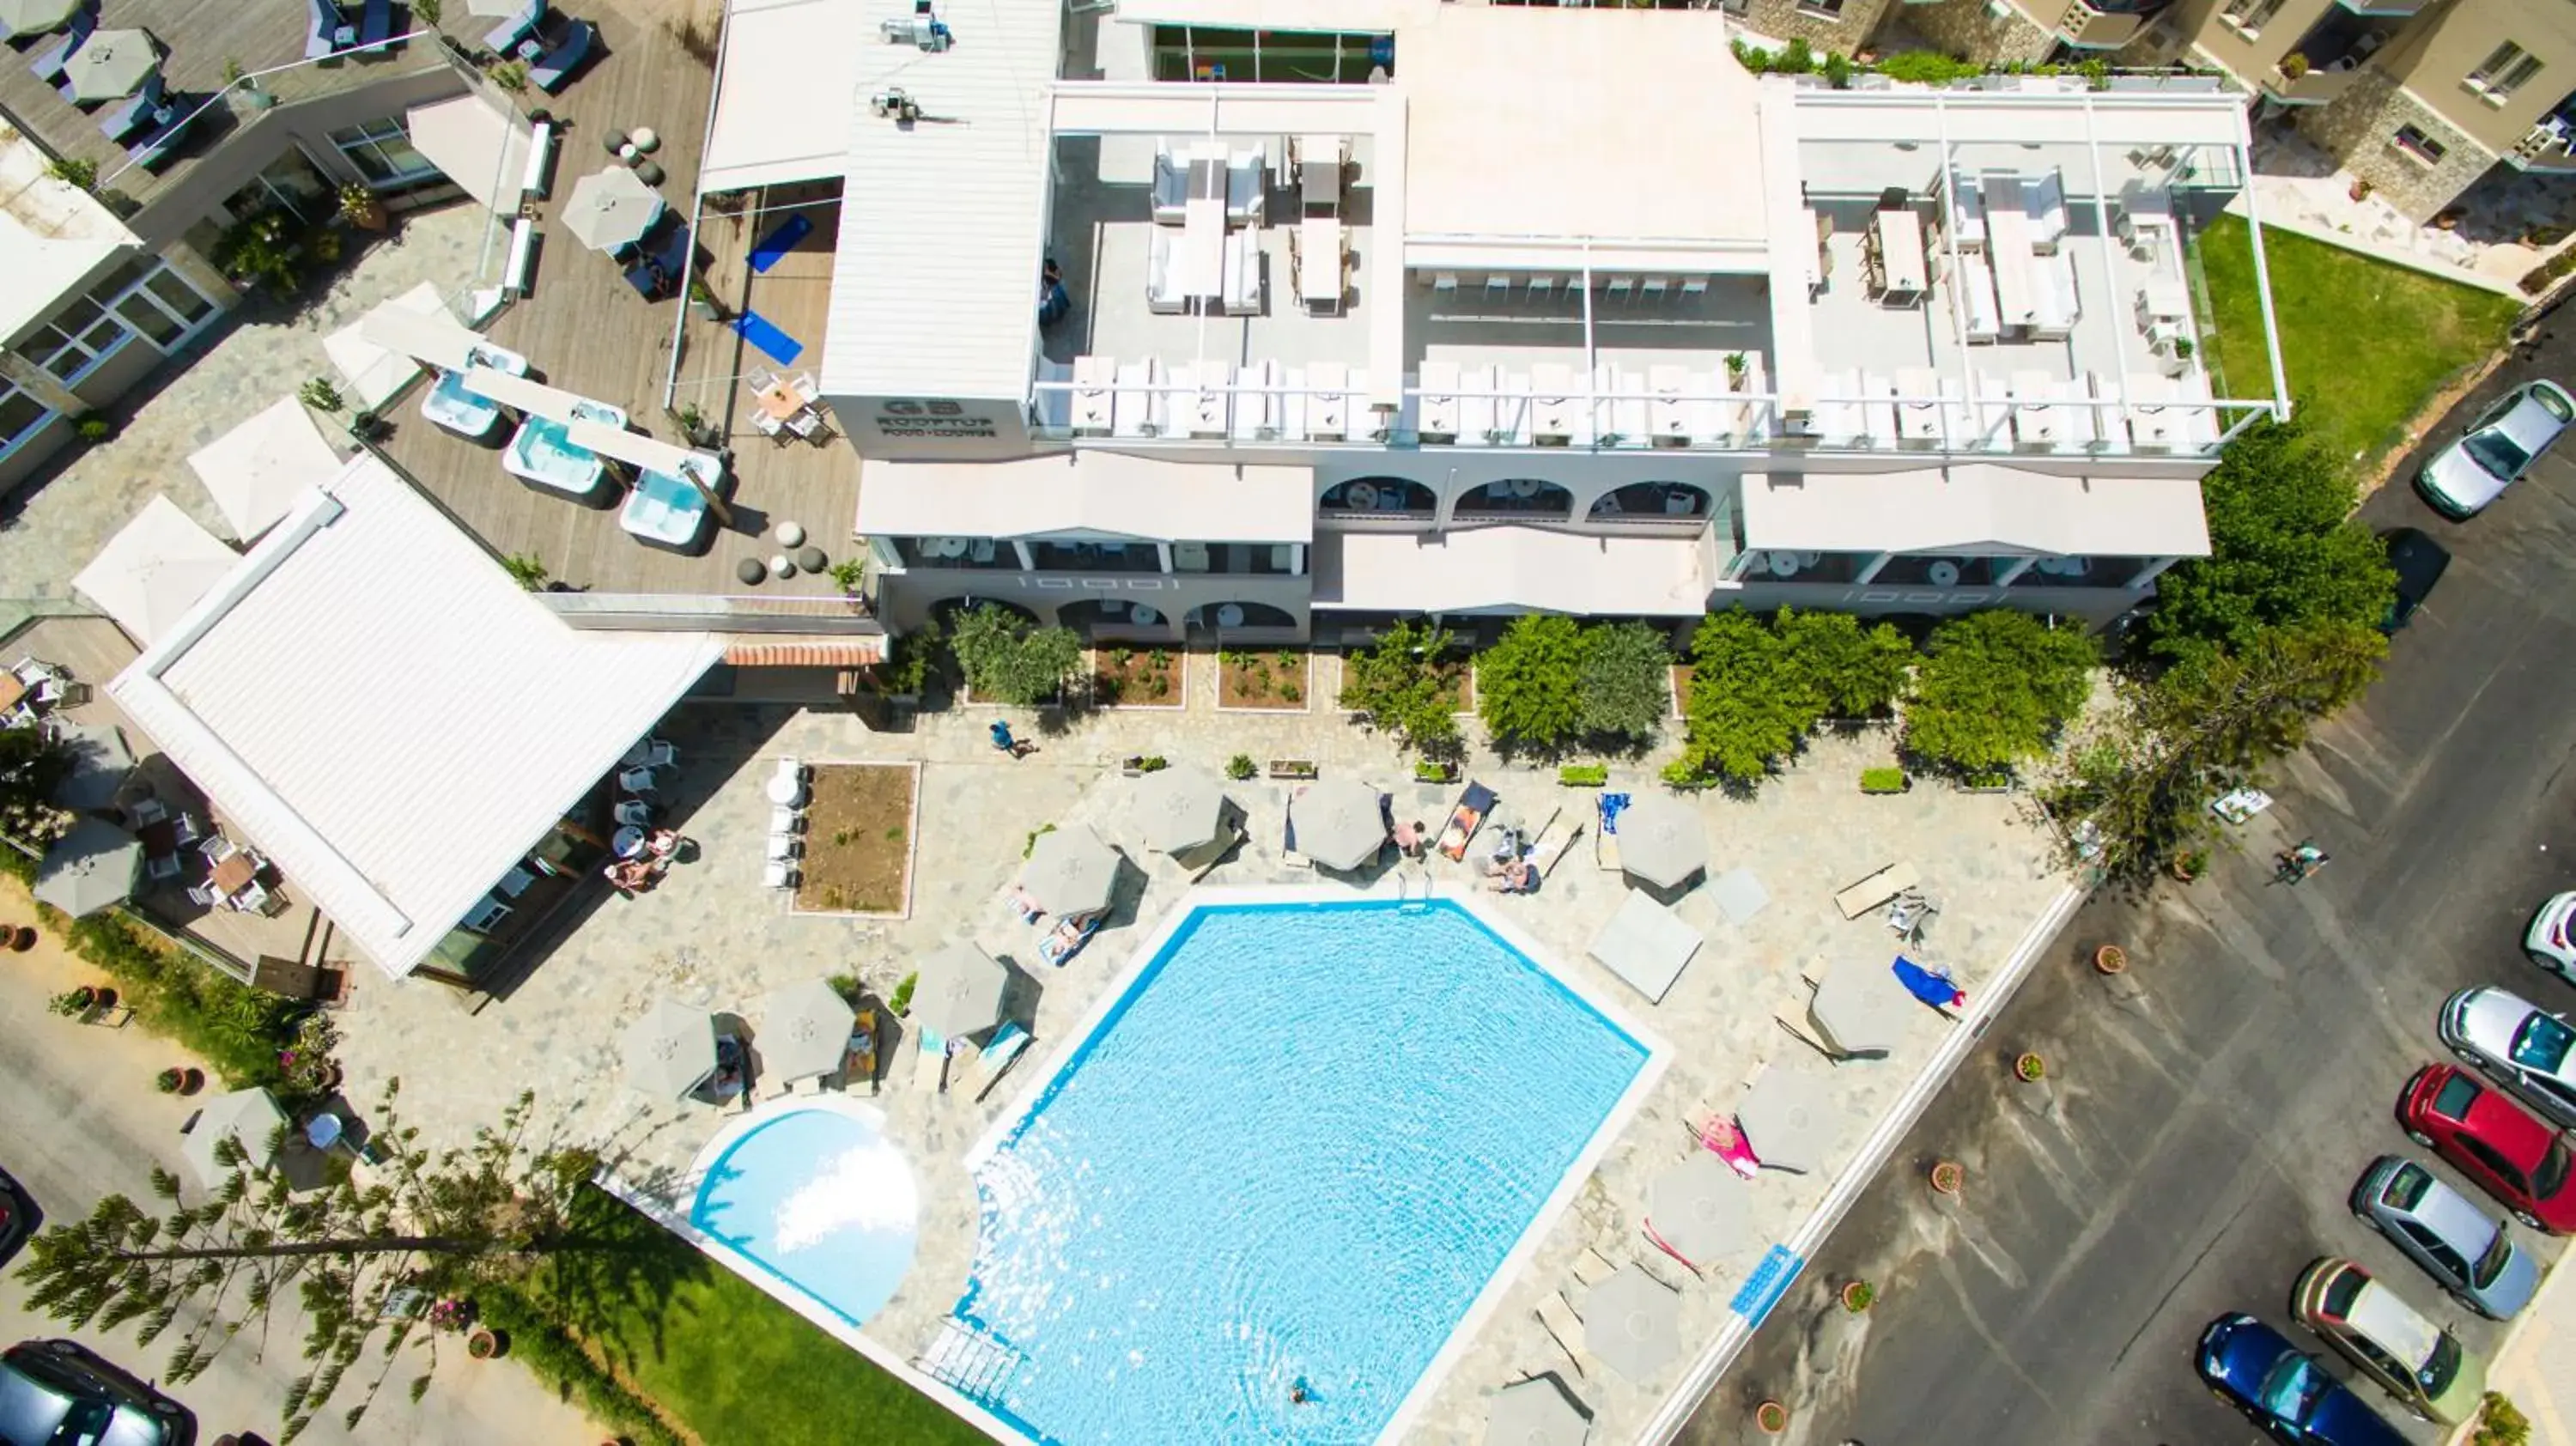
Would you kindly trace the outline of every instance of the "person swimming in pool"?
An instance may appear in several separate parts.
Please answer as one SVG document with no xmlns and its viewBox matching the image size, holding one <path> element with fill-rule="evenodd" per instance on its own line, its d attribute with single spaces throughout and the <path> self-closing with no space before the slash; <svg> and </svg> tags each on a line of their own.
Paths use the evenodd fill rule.
<svg viewBox="0 0 2576 1446">
<path fill-rule="evenodd" d="M 1303 1378 L 1300 1378 L 1291 1384 L 1289 1398 L 1292 1404 L 1308 1404 L 1312 1402 L 1313 1396 Z"/>
</svg>

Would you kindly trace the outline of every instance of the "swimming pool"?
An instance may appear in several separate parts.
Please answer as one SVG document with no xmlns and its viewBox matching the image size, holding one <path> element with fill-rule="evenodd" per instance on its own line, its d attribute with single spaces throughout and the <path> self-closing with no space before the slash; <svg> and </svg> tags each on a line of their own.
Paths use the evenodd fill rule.
<svg viewBox="0 0 2576 1446">
<path fill-rule="evenodd" d="M 1052 1078 L 971 1157 L 984 1207 L 976 1262 L 956 1318 L 1003 1347 L 1004 1369 L 952 1376 L 952 1384 L 1034 1438 L 1052 1442 L 1370 1441 L 1386 1433 L 1524 1236 L 1563 1206 L 1627 1097 L 1648 1079 L 1649 1047 L 1456 902 L 1202 904 L 1179 920 Z"/>
<path fill-rule="evenodd" d="M 914 1260 L 918 1192 L 909 1163 L 882 1135 L 876 1111 L 856 1102 L 815 1099 L 750 1119 L 710 1144 L 687 1219 L 700 1234 L 746 1258 L 852 1327 L 862 1323 L 886 1304 Z"/>
</svg>

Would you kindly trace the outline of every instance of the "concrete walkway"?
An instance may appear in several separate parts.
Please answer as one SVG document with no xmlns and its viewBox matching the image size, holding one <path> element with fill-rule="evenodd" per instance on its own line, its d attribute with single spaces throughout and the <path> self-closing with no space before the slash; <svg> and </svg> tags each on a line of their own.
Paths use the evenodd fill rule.
<svg viewBox="0 0 2576 1446">
<path fill-rule="evenodd" d="M 2563 1264 L 2552 1272 L 2526 1314 L 2513 1326 L 2489 1366 L 2488 1390 L 2504 1395 L 2530 1420 L 2532 1446 L 2576 1446 L 2576 1359 L 2566 1347 L 2576 1339 L 2576 1288 Z M 2474 1422 L 2452 1434 L 2449 1446 L 2463 1446 L 2473 1435 Z"/>
</svg>

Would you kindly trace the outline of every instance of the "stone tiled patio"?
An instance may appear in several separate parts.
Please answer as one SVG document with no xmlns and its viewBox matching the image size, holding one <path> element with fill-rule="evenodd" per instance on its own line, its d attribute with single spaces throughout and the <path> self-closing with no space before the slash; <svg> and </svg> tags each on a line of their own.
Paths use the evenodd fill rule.
<svg viewBox="0 0 2576 1446">
<path fill-rule="evenodd" d="M 1219 769 L 1232 754 L 1303 758 L 1392 787 L 1399 810 L 1438 821 L 1457 790 L 1416 785 L 1392 747 L 1330 711 L 1267 717 L 1215 711 L 1212 668 L 1193 666 L 1188 709 L 1108 713 L 1051 734 L 1032 716 L 1012 721 L 1041 751 L 1017 763 L 993 753 L 984 735 L 994 709 L 927 714 L 912 732 L 871 733 L 849 714 L 710 705 L 687 707 L 663 731 L 684 748 L 676 811 L 703 853 L 647 897 L 602 903 L 510 996 L 471 1016 L 437 987 L 371 983 L 346 1013 L 344 1056 L 356 1100 L 389 1073 L 405 1077 L 405 1115 L 434 1137 L 460 1137 L 528 1086 L 565 1138 L 599 1144 L 628 1183 L 676 1195 L 692 1156 L 736 1110 L 642 1100 L 622 1087 L 617 1031 L 659 994 L 720 1011 L 749 1009 L 764 991 L 795 980 L 849 971 L 888 994 L 914 957 L 952 938 L 970 938 L 1022 968 L 1010 1014 L 1030 1022 L 1038 1045 L 986 1100 L 916 1090 L 908 1038 L 886 1051 L 881 1107 L 918 1173 L 924 1205 L 916 1267 L 866 1334 L 907 1358 L 924 1349 L 965 1284 L 974 1251 L 975 1192 L 960 1160 L 970 1143 L 1051 1064 L 1055 1048 L 1186 888 L 1178 866 L 1139 847 L 1122 817 L 1116 758 L 1143 751 Z M 1665 1076 L 1440 1386 L 1413 1439 L 1481 1440 L 1486 1396 L 1526 1372 L 1561 1371 L 1598 1415 L 1603 1440 L 1624 1438 L 1680 1378 L 1682 1358 L 1654 1381 L 1580 1380 L 1531 1313 L 1544 1294 L 1573 1286 L 1569 1262 L 1586 1245 L 1618 1259 L 1655 1254 L 1638 1230 L 1645 1184 L 1690 1148 L 1683 1125 L 1706 1104 L 1729 1105 L 1760 1068 L 1827 1070 L 1773 1015 L 1804 1011 L 1803 973 L 1846 953 L 1884 965 L 1894 941 L 1877 917 L 1843 922 L 1830 893 L 1892 860 L 1911 860 L 1945 910 L 1920 956 L 1948 966 L 1974 991 L 2061 886 L 2009 799 L 1924 787 L 1897 799 L 1860 796 L 1856 770 L 1887 755 L 1884 736 L 1826 741 L 1751 802 L 1704 798 L 1714 869 L 1752 868 L 1773 902 L 1743 927 L 1724 921 L 1703 884 L 1677 905 L 1709 942 L 1662 1005 L 1647 1005 L 1581 952 L 1625 888 L 1578 840 L 1537 898 L 1500 900 L 1499 908 L 1555 952 L 1554 963 L 1629 1009 L 1670 1051 Z M 923 764 L 911 917 L 898 921 L 792 916 L 759 882 L 766 772 L 778 755 Z M 1035 939 L 1002 902 L 1031 829 L 1090 821 L 1137 865 L 1108 927 L 1069 967 L 1031 978 Z M 1744 1276 L 1823 1196 L 1831 1169 L 1804 1176 L 1768 1171 L 1755 1185 L 1757 1238 L 1684 1291 L 1685 1355 L 1716 1333 Z M 1924 1010 L 1895 1058 L 1832 1070 L 1841 1116 L 1834 1168 L 1848 1160 L 1948 1027 Z M 1256 781 L 1230 790 L 1249 815 L 1254 842 L 1208 877 L 1211 884 L 1315 881 L 1282 865 L 1276 849 L 1285 785 Z M 1534 825 L 1555 807 L 1588 819 L 1592 793 L 1558 787 L 1552 773 L 1479 756 L 1472 771 L 1503 795 L 1502 813 Z M 1615 773 L 1613 786 L 1647 787 L 1670 747 Z M 1468 868 L 1434 859 L 1436 879 L 1469 887 Z M 1324 661 L 1314 692 L 1330 698 L 1335 665 Z"/>
</svg>

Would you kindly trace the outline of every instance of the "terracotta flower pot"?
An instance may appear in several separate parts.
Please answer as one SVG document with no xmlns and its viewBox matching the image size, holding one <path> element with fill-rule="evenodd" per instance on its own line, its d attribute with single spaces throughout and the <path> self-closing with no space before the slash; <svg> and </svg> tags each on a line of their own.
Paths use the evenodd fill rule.
<svg viewBox="0 0 2576 1446">
<path fill-rule="evenodd" d="M 1936 1193 L 1947 1196 L 1957 1196 L 1964 1186 L 1964 1168 L 1955 1161 L 1942 1160 L 1935 1163 L 1929 1171 L 1929 1183 Z"/>
<path fill-rule="evenodd" d="M 1754 1415 L 1757 1429 L 1766 1435 L 1779 1435 L 1786 1430 L 1789 1420 L 1789 1412 L 1785 1405 L 1775 1400 L 1765 1400 L 1757 1405 Z"/>
<path fill-rule="evenodd" d="M 469 1356 L 479 1360 L 496 1358 L 506 1353 L 508 1339 L 501 1333 L 486 1327 L 477 1327 L 468 1334 L 467 1345 Z"/>
<path fill-rule="evenodd" d="M 2120 945 L 2106 944 L 2099 947 L 2094 956 L 2094 963 L 2097 971 L 2105 975 L 2116 975 L 2124 972 L 2128 966 L 2128 956 Z"/>
<path fill-rule="evenodd" d="M 1839 1298 L 1842 1305 L 1850 1313 L 1857 1314 L 1867 1311 L 1875 1301 L 1875 1288 L 1869 1281 L 1856 1280 L 1847 1283 L 1840 1289 Z"/>
</svg>

